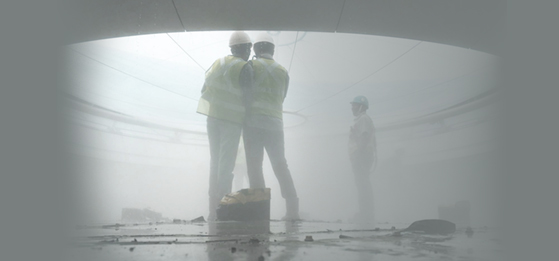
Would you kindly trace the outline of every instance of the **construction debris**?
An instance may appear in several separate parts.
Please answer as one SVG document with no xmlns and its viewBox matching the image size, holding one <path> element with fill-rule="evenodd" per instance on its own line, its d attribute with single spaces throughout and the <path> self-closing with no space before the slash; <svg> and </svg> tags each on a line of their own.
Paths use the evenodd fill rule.
<svg viewBox="0 0 559 261">
<path fill-rule="evenodd" d="M 243 221 L 266 220 L 270 219 L 270 188 L 264 188 L 262 189 L 243 189 L 239 191 L 228 194 L 222 199 L 216 211 L 217 219 L 221 221 Z"/>
<path fill-rule="evenodd" d="M 201 216 L 197 218 L 191 220 L 192 223 L 195 223 L 206 222 L 203 216 Z"/>
<path fill-rule="evenodd" d="M 437 234 L 444 235 L 454 233 L 456 230 L 456 225 L 449 221 L 438 219 L 429 219 L 425 220 L 421 220 L 413 222 L 409 227 L 397 232 L 419 232 L 427 234 Z"/>
</svg>

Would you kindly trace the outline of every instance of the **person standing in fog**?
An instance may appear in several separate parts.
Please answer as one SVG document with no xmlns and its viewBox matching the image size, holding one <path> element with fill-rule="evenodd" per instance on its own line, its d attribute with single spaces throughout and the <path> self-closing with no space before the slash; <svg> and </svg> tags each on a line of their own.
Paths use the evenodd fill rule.
<svg viewBox="0 0 559 261">
<path fill-rule="evenodd" d="M 271 36 L 267 34 L 262 34 L 255 38 L 253 49 L 256 57 L 251 61 L 254 70 L 253 95 L 253 101 L 247 113 L 243 134 L 247 163 L 247 173 L 249 178 L 250 188 L 265 188 L 262 165 L 265 148 L 268 155 L 275 175 L 279 183 L 282 197 L 286 200 L 286 215 L 281 219 L 286 220 L 299 220 L 299 201 L 292 177 L 285 157 L 283 122 L 282 118 L 283 110 L 283 102 L 287 94 L 289 79 L 287 70 L 273 59 L 275 45 Z"/>
<path fill-rule="evenodd" d="M 373 163 L 376 157 L 376 149 L 375 130 L 372 119 L 367 115 L 366 110 L 370 107 L 367 98 L 363 96 L 356 96 L 351 103 L 353 116 L 355 116 L 353 125 L 350 128 L 348 148 L 349 156 L 357 188 L 359 207 L 359 211 L 354 219 L 358 223 L 374 223 L 373 208 L 373 198 L 372 187 L 370 179 Z"/>
<path fill-rule="evenodd" d="M 207 116 L 207 129 L 210 151 L 209 212 L 208 220 L 214 220 L 216 216 L 216 209 L 222 197 L 231 192 L 233 177 L 232 172 L 234 168 L 247 105 L 250 99 L 250 91 L 252 79 L 252 67 L 247 61 L 250 56 L 252 44 L 249 36 L 245 32 L 237 31 L 230 36 L 229 45 L 232 54 L 216 60 L 206 73 L 204 85 L 202 89 L 202 95 L 199 101 L 197 112 Z"/>
</svg>

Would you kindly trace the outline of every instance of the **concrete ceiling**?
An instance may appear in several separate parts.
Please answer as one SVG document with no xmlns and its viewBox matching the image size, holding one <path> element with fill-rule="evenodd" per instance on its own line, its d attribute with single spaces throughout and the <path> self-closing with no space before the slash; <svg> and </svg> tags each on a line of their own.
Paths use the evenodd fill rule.
<svg viewBox="0 0 559 261">
<path fill-rule="evenodd" d="M 275 36 L 278 43 L 290 43 L 296 38 L 299 45 L 279 44 L 274 56 L 279 62 L 291 68 L 290 93 L 284 107 L 289 137 L 286 144 L 295 144 L 309 137 L 330 140 L 344 140 L 350 119 L 347 101 L 359 93 L 369 97 L 374 105 L 371 110 L 386 157 L 396 146 L 405 147 L 412 154 L 421 155 L 416 161 L 439 160 L 473 154 L 492 145 L 485 141 L 495 137 L 491 128 L 480 123 L 492 122 L 493 106 L 497 97 L 494 80 L 501 50 L 499 42 L 503 39 L 506 1 L 496 1 L 382 0 L 376 1 L 344 0 L 270 1 L 247 0 L 187 1 L 132 1 L 126 0 L 68 1 L 62 14 L 70 20 L 64 24 L 65 40 L 69 47 L 73 63 L 67 63 L 67 74 L 76 78 L 71 87 L 85 92 L 70 99 L 82 122 L 84 117 L 93 122 L 94 128 L 108 133 L 103 139 L 117 135 L 144 139 L 139 144 L 167 147 L 140 135 L 128 135 L 125 131 L 148 133 L 167 142 L 199 144 L 207 142 L 204 136 L 205 118 L 194 112 L 200 87 L 203 81 L 203 72 L 220 53 L 229 53 L 226 45 L 210 45 L 216 41 L 226 42 L 228 36 L 208 40 L 201 36 L 206 31 L 246 30 L 251 31 L 280 31 Z M 92 147 L 102 144 L 91 138 Z M 160 51 L 169 52 L 162 57 L 157 56 Z M 126 36 L 139 36 L 119 39 L 109 39 Z M 117 146 L 119 150 L 127 146 Z"/>
<path fill-rule="evenodd" d="M 447 0 L 316 0 L 298 1 L 294 0 L 276 1 L 248 0 L 161 0 L 151 1 L 129 0 L 109 0 L 87 1 L 65 1 L 63 15 L 67 17 L 65 43 L 72 43 L 109 38 L 146 34 L 189 31 L 242 30 L 297 31 L 334 32 L 364 34 L 404 38 L 451 45 L 499 55 L 505 29 L 506 1 L 471 0 L 467 1 Z"/>
</svg>

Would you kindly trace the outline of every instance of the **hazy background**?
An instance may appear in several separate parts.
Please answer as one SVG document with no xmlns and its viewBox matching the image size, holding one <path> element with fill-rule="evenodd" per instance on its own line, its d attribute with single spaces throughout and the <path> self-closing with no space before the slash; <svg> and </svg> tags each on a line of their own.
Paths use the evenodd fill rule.
<svg viewBox="0 0 559 261">
<path fill-rule="evenodd" d="M 74 171 L 69 171 L 63 166 L 75 163 L 75 159 L 66 157 L 60 147 L 67 142 L 63 139 L 59 139 L 64 129 L 57 117 L 59 106 L 62 102 L 57 96 L 59 88 L 58 48 L 64 38 L 65 26 L 73 24 L 74 20 L 60 14 L 72 14 L 73 8 L 42 0 L 43 1 L 3 2 L 1 29 L 6 36 L 2 41 L 1 55 L 2 95 L 2 163 L 1 202 L 3 207 L 1 228 L 2 232 L 0 249 L 4 258 L 12 260 L 60 260 L 59 253 L 50 243 L 57 242 L 58 227 L 52 224 L 64 224 L 65 217 L 76 212 L 68 202 L 69 198 L 78 198 L 78 185 L 72 177 L 78 176 Z M 559 211 L 555 208 L 557 195 L 557 142 L 556 135 L 559 125 L 556 118 L 557 104 L 557 47 L 556 20 L 557 1 L 507 1 L 506 20 L 506 35 L 501 48 L 505 62 L 506 109 L 505 128 L 501 136 L 506 142 L 506 148 L 501 155 L 504 159 L 505 176 L 496 182 L 504 186 L 502 196 L 505 200 L 502 213 L 509 232 L 507 239 L 514 241 L 506 245 L 508 260 L 556 260 L 557 230 L 556 222 Z"/>
<path fill-rule="evenodd" d="M 377 127 L 378 161 L 371 179 L 374 191 L 375 218 L 377 222 L 410 223 L 419 219 L 438 218 L 437 206 L 450 206 L 461 200 L 470 201 L 472 225 L 497 225 L 501 202 L 498 158 L 501 106 L 499 99 L 493 98 L 489 104 L 477 105 L 458 112 L 452 107 L 488 93 L 500 98 L 500 59 L 492 55 L 462 48 L 412 40 L 363 35 L 303 32 L 266 32 L 274 37 L 277 46 L 274 58 L 290 71 L 290 87 L 284 104 L 286 157 L 300 198 L 301 215 L 304 219 L 349 222 L 357 210 L 356 190 L 347 152 L 348 131 L 353 119 L 349 102 L 357 95 L 366 95 L 370 102 L 369 114 Z M 205 132 L 205 116 L 195 113 L 205 71 L 215 59 L 229 54 L 227 42 L 231 32 L 188 32 L 127 37 L 74 44 L 64 47 L 65 97 L 69 106 L 64 115 L 69 131 L 67 136 L 75 167 L 72 173 L 76 181 L 75 200 L 81 215 L 77 222 L 114 222 L 119 220 L 122 208 L 148 208 L 170 218 L 191 219 L 202 215 L 207 217 L 209 161 L 209 149 Z M 267 184 L 272 190 L 272 219 L 280 219 L 285 212 L 285 204 L 267 158 L 265 158 L 264 171 Z M 245 176 L 243 187 L 249 187 Z"/>
</svg>

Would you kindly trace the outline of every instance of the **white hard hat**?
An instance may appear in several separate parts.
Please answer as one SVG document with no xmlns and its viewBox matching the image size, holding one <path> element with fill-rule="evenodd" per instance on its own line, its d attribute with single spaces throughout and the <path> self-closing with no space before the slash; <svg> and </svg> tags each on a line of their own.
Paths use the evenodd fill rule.
<svg viewBox="0 0 559 261">
<path fill-rule="evenodd" d="M 229 42 L 229 47 L 240 44 L 244 44 L 251 43 L 251 40 L 248 34 L 243 31 L 236 31 L 231 34 Z"/>
<path fill-rule="evenodd" d="M 273 37 L 266 33 L 259 33 L 255 38 L 254 44 L 261 42 L 267 42 L 269 43 L 274 44 L 274 42 Z"/>
</svg>

